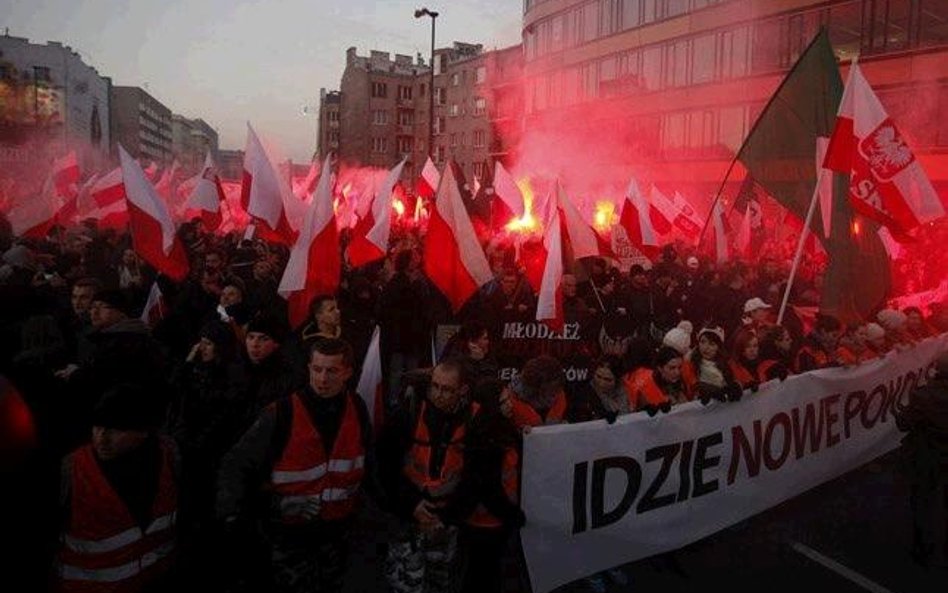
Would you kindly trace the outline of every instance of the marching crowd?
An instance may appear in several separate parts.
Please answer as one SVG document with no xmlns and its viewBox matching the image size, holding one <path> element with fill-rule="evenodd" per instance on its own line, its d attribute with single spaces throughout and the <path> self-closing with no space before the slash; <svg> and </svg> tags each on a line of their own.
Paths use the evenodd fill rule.
<svg viewBox="0 0 948 593">
<path fill-rule="evenodd" d="M 419 237 L 404 231 L 384 262 L 346 271 L 338 294 L 314 298 L 306 323 L 291 328 L 277 286 L 288 250 L 266 242 L 204 232 L 195 220 L 178 230 L 192 260 L 190 277 L 176 284 L 150 270 L 131 249 L 128 236 L 88 225 L 75 229 L 54 229 L 44 241 L 24 242 L 1 236 L 0 299 L 0 367 L 4 432 L 15 471 L 11 525 L 24 533 L 14 558 L 34 588 L 70 591 L 166 591 L 177 587 L 237 591 L 341 591 L 351 558 L 347 555 L 356 523 L 366 505 L 389 518 L 379 565 L 392 592 L 523 590 L 527 585 L 517 550 L 517 531 L 527 520 L 517 501 L 523 431 L 545 424 L 606 419 L 630 413 L 662 414 L 684 401 L 737 401 L 766 382 L 819 368 L 856 365 L 948 329 L 948 307 L 884 309 L 872 318 L 846 324 L 830 316 L 807 317 L 802 311 L 818 304 L 822 275 L 815 266 L 796 283 L 783 324 L 774 323 L 790 265 L 783 257 L 764 254 L 757 262 L 716 265 L 683 245 L 668 245 L 648 269 L 637 264 L 622 272 L 608 260 L 589 260 L 562 279 L 565 322 L 580 327 L 589 380 L 568 382 L 561 359 L 548 355 L 526 357 L 511 380 L 501 380 L 501 336 L 505 322 L 534 320 L 537 299 L 508 245 L 492 244 L 487 253 L 495 276 L 457 314 L 424 275 Z M 354 389 L 376 325 L 380 328 L 384 388 L 373 414 Z M 432 351 L 432 332 L 445 324 L 459 328 L 440 354 Z M 586 581 L 593 590 L 605 590 L 605 578 L 623 582 L 623 572 L 614 570 Z M 154 286 L 161 288 L 163 304 L 145 309 Z"/>
</svg>

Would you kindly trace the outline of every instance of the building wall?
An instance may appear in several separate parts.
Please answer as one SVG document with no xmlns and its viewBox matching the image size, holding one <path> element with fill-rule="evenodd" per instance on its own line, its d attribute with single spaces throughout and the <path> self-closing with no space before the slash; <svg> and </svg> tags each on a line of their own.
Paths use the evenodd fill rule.
<svg viewBox="0 0 948 593">
<path fill-rule="evenodd" d="M 720 182 L 731 158 L 785 74 L 821 26 L 826 27 L 845 76 L 845 66 L 857 54 L 870 83 L 923 160 L 935 183 L 948 181 L 948 160 L 943 155 L 948 139 L 948 3 L 936 0 L 637 0 L 532 0 L 524 3 L 523 39 L 525 64 L 524 103 L 526 126 L 532 130 L 596 129 L 648 164 L 653 180 L 713 184 Z"/>
<path fill-rule="evenodd" d="M 339 120 L 341 103 L 339 91 L 327 91 L 324 87 L 320 91 L 319 117 L 317 147 L 317 154 L 319 159 L 323 159 L 330 152 L 338 152 L 340 144 Z"/>
<path fill-rule="evenodd" d="M 82 165 L 88 168 L 96 168 L 108 159 L 111 139 L 109 113 L 111 79 L 102 76 L 92 67 L 85 63 L 75 50 L 58 42 L 49 42 L 44 45 L 30 43 L 28 39 L 2 35 L 0 39 L 0 98 L 6 122 L 0 136 L 0 144 L 23 146 L 27 142 L 31 143 L 32 161 L 56 157 L 71 149 L 76 151 Z M 12 125 L 11 119 L 18 119 L 21 125 Z"/>
<path fill-rule="evenodd" d="M 114 141 L 121 144 L 133 157 L 165 163 L 172 159 L 172 112 L 159 101 L 139 87 L 113 86 L 112 91 L 112 121 L 115 132 Z"/>
<path fill-rule="evenodd" d="M 236 150 L 220 149 L 217 163 L 223 179 L 234 181 L 242 181 L 242 176 L 244 154 L 244 150 Z"/>
<path fill-rule="evenodd" d="M 212 157 L 216 160 L 218 155 L 218 134 L 210 125 L 200 118 L 190 119 L 178 114 L 172 114 L 172 152 L 175 158 L 186 172 L 196 172 L 202 168 L 208 151 L 212 153 Z"/>
</svg>

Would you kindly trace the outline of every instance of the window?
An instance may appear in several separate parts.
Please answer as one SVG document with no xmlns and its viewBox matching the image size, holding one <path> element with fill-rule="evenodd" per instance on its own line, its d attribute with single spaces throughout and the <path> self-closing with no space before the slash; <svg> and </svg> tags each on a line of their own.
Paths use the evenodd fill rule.
<svg viewBox="0 0 948 593">
<path fill-rule="evenodd" d="M 596 63 L 591 63 L 583 66 L 581 69 L 582 96 L 587 99 L 592 99 L 598 97 L 598 71 Z"/>
<path fill-rule="evenodd" d="M 475 162 L 473 165 L 473 176 L 483 180 L 486 168 L 484 162 Z"/>
<path fill-rule="evenodd" d="M 397 152 L 402 153 L 408 153 L 412 151 L 412 143 L 413 139 L 410 137 L 399 137 L 397 140 Z"/>
<path fill-rule="evenodd" d="M 585 42 L 591 41 L 597 38 L 599 22 L 599 4 L 596 2 L 590 2 L 583 6 L 582 10 L 583 16 L 583 26 L 582 41 Z"/>
<path fill-rule="evenodd" d="M 717 138 L 720 145 L 732 152 L 739 150 L 744 139 L 746 108 L 742 106 L 736 107 L 726 107 L 721 109 L 719 113 L 718 124 L 718 133 Z"/>
<path fill-rule="evenodd" d="M 449 144 L 452 148 L 457 146 L 457 134 L 452 132 L 449 136 Z"/>
<path fill-rule="evenodd" d="M 726 79 L 742 77 L 748 73 L 749 58 L 748 51 L 749 31 L 747 27 L 724 32 L 721 36 L 720 66 L 721 76 Z"/>
<path fill-rule="evenodd" d="M 328 121 L 331 122 L 338 122 L 339 120 L 339 112 L 334 110 L 328 112 Z"/>
<path fill-rule="evenodd" d="M 583 41 L 583 11 L 582 6 L 571 11 L 569 18 L 570 28 L 567 37 L 569 46 L 572 47 L 581 44 Z"/>
<path fill-rule="evenodd" d="M 338 143 L 339 139 L 339 131 L 337 130 L 331 130 L 329 134 L 329 138 L 330 142 L 334 144 Z"/>
<path fill-rule="evenodd" d="M 682 113 L 674 113 L 665 115 L 664 120 L 662 139 L 662 145 L 664 150 L 669 151 L 676 151 L 684 147 L 685 141 L 685 136 L 686 116 Z"/>
<path fill-rule="evenodd" d="M 485 141 L 486 135 L 483 130 L 477 130 L 473 132 L 473 146 L 476 148 L 481 148 L 485 146 Z"/>
<path fill-rule="evenodd" d="M 436 150 L 436 161 L 440 164 L 445 163 L 445 147 L 439 145 Z"/>
<path fill-rule="evenodd" d="M 481 116 L 485 114 L 486 108 L 486 100 L 482 97 L 475 97 L 474 102 L 473 116 Z"/>
<path fill-rule="evenodd" d="M 457 103 L 450 105 L 449 115 L 452 117 L 456 117 L 459 115 L 460 111 Z"/>
<path fill-rule="evenodd" d="M 478 66 L 475 71 L 475 84 L 481 84 L 486 82 L 487 75 L 485 66 Z"/>
<path fill-rule="evenodd" d="M 400 110 L 398 114 L 398 125 L 405 126 L 410 126 L 414 124 L 414 111 L 408 111 Z"/>
<path fill-rule="evenodd" d="M 708 82 L 714 79 L 716 58 L 715 54 L 716 42 L 716 35 L 712 34 L 708 34 L 694 38 L 691 43 L 692 47 L 691 84 L 698 84 Z"/>
<path fill-rule="evenodd" d="M 373 125 L 386 125 L 388 122 L 388 112 L 383 110 L 374 110 L 373 113 Z"/>
<path fill-rule="evenodd" d="M 427 97 L 427 89 L 426 84 L 422 83 L 419 88 L 419 96 L 422 97 Z"/>
<path fill-rule="evenodd" d="M 622 0 L 621 11 L 621 27 L 624 29 L 628 29 L 636 27 L 641 24 L 641 0 Z"/>
<path fill-rule="evenodd" d="M 446 105 L 446 88 L 442 87 L 436 87 L 435 100 L 435 105 Z"/>
<path fill-rule="evenodd" d="M 551 22 L 550 29 L 550 51 L 554 52 L 562 50 L 566 45 L 566 29 L 567 15 L 560 14 L 554 17 Z"/>
<path fill-rule="evenodd" d="M 461 132 L 459 136 L 459 138 L 460 146 L 463 147 L 467 145 L 466 138 L 466 133 L 462 132 Z"/>
<path fill-rule="evenodd" d="M 412 87 L 408 86 L 404 86 L 398 85 L 398 98 L 402 100 L 412 100 Z"/>
<path fill-rule="evenodd" d="M 688 0 L 666 0 L 666 12 L 665 16 L 670 18 L 684 13 L 688 10 Z"/>
<path fill-rule="evenodd" d="M 661 84 L 662 60 L 662 48 L 659 46 L 654 46 L 645 49 L 642 53 L 642 86 L 647 90 L 657 90 Z"/>
<path fill-rule="evenodd" d="M 766 21 L 759 22 L 754 24 L 754 39 L 751 65 L 754 73 L 771 71 L 779 69 L 781 65 L 780 45 L 781 37 L 781 24 L 785 19 L 771 19 Z"/>
<path fill-rule="evenodd" d="M 372 137 L 372 152 L 377 153 L 383 153 L 387 152 L 388 148 L 387 143 L 388 138 L 376 137 Z"/>
<path fill-rule="evenodd" d="M 600 9 L 600 22 L 599 31 L 602 36 L 610 35 L 621 29 L 621 0 L 601 0 Z"/>
<path fill-rule="evenodd" d="M 387 83 L 379 82 L 373 82 L 371 89 L 371 96 L 374 98 L 383 98 L 387 97 Z"/>
<path fill-rule="evenodd" d="M 445 129 L 445 118 L 442 116 L 438 116 L 440 117 L 435 118 L 434 122 L 435 126 L 434 133 L 439 134 L 444 133 Z"/>
<path fill-rule="evenodd" d="M 676 43 L 670 44 L 666 47 L 665 72 L 665 85 L 671 87 L 679 87 L 687 85 L 688 81 L 688 55 L 689 41 L 682 41 Z"/>
<path fill-rule="evenodd" d="M 451 80 L 452 82 L 452 86 L 459 86 L 460 80 L 460 78 L 459 73 L 454 73 L 452 76 Z"/>
</svg>

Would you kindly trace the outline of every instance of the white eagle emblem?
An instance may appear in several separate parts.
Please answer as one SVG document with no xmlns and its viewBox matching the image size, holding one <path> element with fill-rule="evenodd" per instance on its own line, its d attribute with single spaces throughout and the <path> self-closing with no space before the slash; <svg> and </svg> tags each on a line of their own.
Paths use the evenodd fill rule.
<svg viewBox="0 0 948 593">
<path fill-rule="evenodd" d="M 874 176 L 881 181 L 888 181 L 914 161 L 914 155 L 903 139 L 890 119 L 887 119 L 860 143 L 860 151 L 869 164 Z"/>
</svg>

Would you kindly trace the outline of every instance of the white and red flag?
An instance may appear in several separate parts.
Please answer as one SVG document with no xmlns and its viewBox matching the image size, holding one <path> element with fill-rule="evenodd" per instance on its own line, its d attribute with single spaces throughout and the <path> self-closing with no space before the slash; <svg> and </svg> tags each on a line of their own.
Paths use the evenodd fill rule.
<svg viewBox="0 0 948 593">
<path fill-rule="evenodd" d="M 652 206 L 646 201 L 639 188 L 637 183 L 633 177 L 628 186 L 620 218 L 620 224 L 624 229 L 631 244 L 651 259 L 659 252 L 660 245 L 659 236 L 662 232 L 670 232 L 672 223 L 662 214 L 660 210 Z"/>
<path fill-rule="evenodd" d="M 383 380 L 380 347 L 380 327 L 375 326 L 362 367 L 360 376 L 356 389 L 365 404 L 374 431 L 378 431 L 382 426 L 384 419 L 383 386 Z"/>
<path fill-rule="evenodd" d="M 292 192 L 285 177 L 279 173 L 279 169 L 265 149 L 256 133 L 248 122 L 248 132 L 244 158 L 241 203 L 245 211 L 256 220 L 257 232 L 262 238 L 290 246 L 295 243 L 305 206 Z"/>
<path fill-rule="evenodd" d="M 835 171 L 850 174 L 850 201 L 858 212 L 887 226 L 897 234 L 903 234 L 920 225 L 944 216 L 948 205 L 935 191 L 921 165 L 864 77 L 858 65 L 853 62 L 840 105 L 835 126 L 823 166 Z"/>
<path fill-rule="evenodd" d="M 564 270 L 560 217 L 558 211 L 553 211 L 551 219 L 547 223 L 543 241 L 546 253 L 543 274 L 537 301 L 536 319 L 545 323 L 555 330 L 561 330 L 564 323 L 562 281 Z"/>
<path fill-rule="evenodd" d="M 64 198 L 70 198 L 75 196 L 77 192 L 77 185 L 80 179 L 80 169 L 75 151 L 71 151 L 63 157 L 54 161 L 52 169 L 53 181 L 58 194 Z"/>
<path fill-rule="evenodd" d="M 341 271 L 341 257 L 333 204 L 330 169 L 331 153 L 326 159 L 312 200 L 308 207 L 305 220 L 300 230 L 299 237 L 292 248 L 289 259 L 277 291 L 289 302 L 289 318 L 293 327 L 297 327 L 306 320 L 311 300 L 316 296 L 335 294 L 339 284 Z"/>
<path fill-rule="evenodd" d="M 434 197 L 439 187 L 441 176 L 429 155 L 424 165 L 418 181 L 417 193 L 424 198 L 429 200 Z"/>
<path fill-rule="evenodd" d="M 46 179 L 41 190 L 38 194 L 22 195 L 16 199 L 7 215 L 14 235 L 39 239 L 44 238 L 55 223 L 60 209 L 64 206 L 64 201 L 57 191 L 54 183 L 52 173 Z"/>
<path fill-rule="evenodd" d="M 507 224 L 511 219 L 524 217 L 524 201 L 522 191 L 508 171 L 503 166 L 500 161 L 496 161 L 493 180 L 494 196 L 491 205 L 491 217 L 495 227 L 501 227 Z"/>
<path fill-rule="evenodd" d="M 430 217 L 424 247 L 424 265 L 426 274 L 447 298 L 454 311 L 458 311 L 465 302 L 482 286 L 493 279 L 487 259 L 478 241 L 471 221 L 464 206 L 458 186 L 450 166 L 445 170 Z"/>
<path fill-rule="evenodd" d="M 406 156 L 400 163 L 390 170 L 375 196 L 370 210 L 365 219 L 367 227 L 369 218 L 371 218 L 371 225 L 365 235 L 354 233 L 352 239 L 347 248 L 347 254 L 350 264 L 354 267 L 358 267 L 382 258 L 387 254 L 391 231 L 392 205 L 392 196 L 407 159 Z"/>
<path fill-rule="evenodd" d="M 226 202 L 226 198 L 218 170 L 215 165 L 210 151 L 208 151 L 202 171 L 193 180 L 193 188 L 185 204 L 186 209 L 199 211 L 204 227 L 211 231 L 215 231 L 220 227 L 222 220 L 222 203 Z"/>
<path fill-rule="evenodd" d="M 119 153 L 133 247 L 142 258 L 157 270 L 176 281 L 181 281 L 186 277 L 189 267 L 188 259 L 182 243 L 176 235 L 176 229 L 167 206 L 147 179 L 138 162 L 127 153 L 123 147 L 119 146 Z"/>
<path fill-rule="evenodd" d="M 319 161 L 314 158 L 305 178 L 297 184 L 295 179 L 293 190 L 295 195 L 303 202 L 307 202 L 314 190 L 319 177 L 320 169 Z"/>
<path fill-rule="evenodd" d="M 153 328 L 157 323 L 165 318 L 168 313 L 167 305 L 162 292 L 157 282 L 153 282 L 151 287 L 140 319 L 148 326 Z"/>
<path fill-rule="evenodd" d="M 575 260 L 587 257 L 614 257 L 612 250 L 609 246 L 581 216 L 566 194 L 561 184 L 557 183 L 556 207 L 559 211 L 559 215 L 565 227 L 565 237 L 560 237 L 564 242 L 569 241 L 572 256 Z"/>
<path fill-rule="evenodd" d="M 715 243 L 714 243 L 716 262 L 722 264 L 728 261 L 730 257 L 726 227 L 725 214 L 720 201 L 715 201 L 713 208 L 712 221 Z"/>
<path fill-rule="evenodd" d="M 97 219 L 100 227 L 104 228 L 123 229 L 128 223 L 128 211 L 125 199 L 125 188 L 121 166 L 103 175 L 96 176 L 87 193 L 79 198 L 79 216 L 80 220 L 87 218 Z"/>
</svg>

